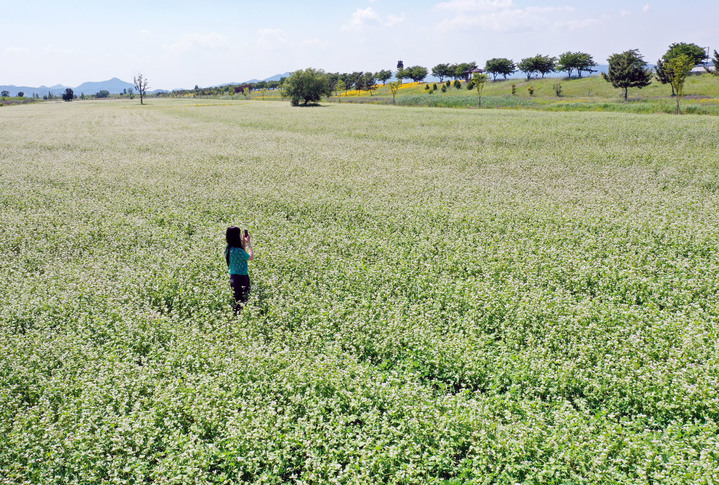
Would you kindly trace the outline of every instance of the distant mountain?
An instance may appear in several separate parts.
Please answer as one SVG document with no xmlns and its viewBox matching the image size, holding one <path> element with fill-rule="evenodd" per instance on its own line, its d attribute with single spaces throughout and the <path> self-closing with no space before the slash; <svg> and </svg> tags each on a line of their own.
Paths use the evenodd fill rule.
<svg viewBox="0 0 719 485">
<path fill-rule="evenodd" d="M 87 95 L 95 94 L 101 90 L 106 90 L 113 94 L 120 94 L 125 89 L 135 88 L 133 84 L 121 80 L 117 78 L 113 78 L 109 80 L 100 82 L 86 82 L 76 87 L 59 84 L 49 87 L 44 86 L 36 87 L 8 85 L 0 85 L 0 91 L 8 90 L 11 96 L 17 96 L 17 92 L 23 92 L 25 97 L 32 97 L 35 92 L 41 97 L 50 93 L 56 96 L 62 95 L 68 87 L 71 87 L 76 95 L 79 96 L 83 93 Z"/>
<path fill-rule="evenodd" d="M 255 78 L 241 82 L 233 82 L 221 84 L 220 86 L 234 85 L 247 84 L 252 84 L 260 82 L 277 81 L 284 77 L 285 78 L 289 77 L 293 73 L 289 72 L 285 72 L 284 74 L 277 74 L 273 76 L 269 77 L 265 79 L 257 79 Z"/>
<path fill-rule="evenodd" d="M 99 82 L 86 82 L 72 89 L 78 96 L 83 93 L 88 94 L 94 94 L 102 90 L 106 90 L 113 94 L 119 94 L 123 92 L 123 90 L 135 89 L 133 84 L 121 80 L 115 77 L 107 81 Z"/>
</svg>

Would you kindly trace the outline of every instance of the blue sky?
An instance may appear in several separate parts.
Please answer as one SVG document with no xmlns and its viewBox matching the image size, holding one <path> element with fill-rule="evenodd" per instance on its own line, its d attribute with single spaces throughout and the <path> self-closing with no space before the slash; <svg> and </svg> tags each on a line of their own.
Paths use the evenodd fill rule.
<svg viewBox="0 0 719 485">
<path fill-rule="evenodd" d="M 611 54 L 637 47 L 648 62 L 655 62 L 672 42 L 690 42 L 719 50 L 719 0 L 658 1 L 484 0 L 362 0 L 347 2 L 326 1 L 302 2 L 276 0 L 272 2 L 216 0 L 149 1 L 144 3 L 92 1 L 81 0 L 66 3 L 41 0 L 31 3 L 31 11 L 18 4 L 7 6 L 0 22 L 0 83 L 32 86 L 61 84 L 74 86 L 86 81 L 100 81 L 115 77 L 131 82 L 133 75 L 142 71 L 150 81 L 151 89 L 170 89 L 244 81 L 308 67 L 341 72 L 393 69 L 400 57 L 408 65 L 422 65 L 430 68 L 438 63 L 474 61 L 481 65 L 491 57 L 506 57 L 516 60 L 537 54 L 557 55 L 568 50 L 589 52 L 601 64 Z"/>
</svg>

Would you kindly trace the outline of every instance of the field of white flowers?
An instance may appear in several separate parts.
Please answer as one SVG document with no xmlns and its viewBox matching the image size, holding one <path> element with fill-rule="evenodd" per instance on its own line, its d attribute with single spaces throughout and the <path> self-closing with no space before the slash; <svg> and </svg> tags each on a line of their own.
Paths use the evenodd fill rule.
<svg viewBox="0 0 719 485">
<path fill-rule="evenodd" d="M 151 100 L 147 106 L 125 102 L 46 103 L 0 109 L 0 483 L 602 483 L 718 483 L 719 477 L 719 167 L 716 119 L 690 116 L 425 109 L 342 104 L 302 109 L 284 103 Z M 234 317 L 223 252 L 225 228 L 233 223 L 250 229 L 257 258 L 249 264 L 254 291 L 244 313 Z"/>
</svg>

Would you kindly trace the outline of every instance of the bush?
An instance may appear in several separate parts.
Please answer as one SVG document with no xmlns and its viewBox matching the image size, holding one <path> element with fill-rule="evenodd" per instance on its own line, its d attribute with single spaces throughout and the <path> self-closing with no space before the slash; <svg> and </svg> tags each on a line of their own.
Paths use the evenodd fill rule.
<svg viewBox="0 0 719 485">
<path fill-rule="evenodd" d="M 454 82 L 454 86 L 456 89 L 460 89 L 461 87 L 461 81 L 459 80 L 455 80 Z"/>
<path fill-rule="evenodd" d="M 442 85 L 441 90 L 442 93 L 446 93 L 447 89 L 447 86 L 446 85 Z"/>
<path fill-rule="evenodd" d="M 468 82 L 466 86 L 466 89 L 472 91 L 470 90 L 474 89 L 474 82 Z"/>
<path fill-rule="evenodd" d="M 561 83 L 558 82 L 553 85 L 553 88 L 555 92 L 557 97 L 560 97 L 562 92 L 562 88 Z"/>
<path fill-rule="evenodd" d="M 110 95 L 109 91 L 105 90 L 99 90 L 101 91 L 97 92 L 95 96 L 97 99 L 104 98 L 108 97 Z"/>
<path fill-rule="evenodd" d="M 513 83 L 511 85 L 511 93 L 512 95 L 516 95 L 516 85 L 517 84 Z"/>
<path fill-rule="evenodd" d="M 533 96 L 534 92 L 534 87 L 531 85 L 527 87 L 528 92 L 530 97 Z"/>
</svg>

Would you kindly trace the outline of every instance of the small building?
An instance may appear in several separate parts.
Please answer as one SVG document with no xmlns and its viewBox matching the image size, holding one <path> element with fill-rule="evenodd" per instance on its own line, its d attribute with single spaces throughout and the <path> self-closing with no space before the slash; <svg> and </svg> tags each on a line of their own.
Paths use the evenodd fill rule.
<svg viewBox="0 0 719 485">
<path fill-rule="evenodd" d="M 465 81 L 468 82 L 472 79 L 475 73 L 477 74 L 481 74 L 485 72 L 484 69 L 478 68 L 474 68 L 469 70 L 464 71 Z"/>
</svg>

